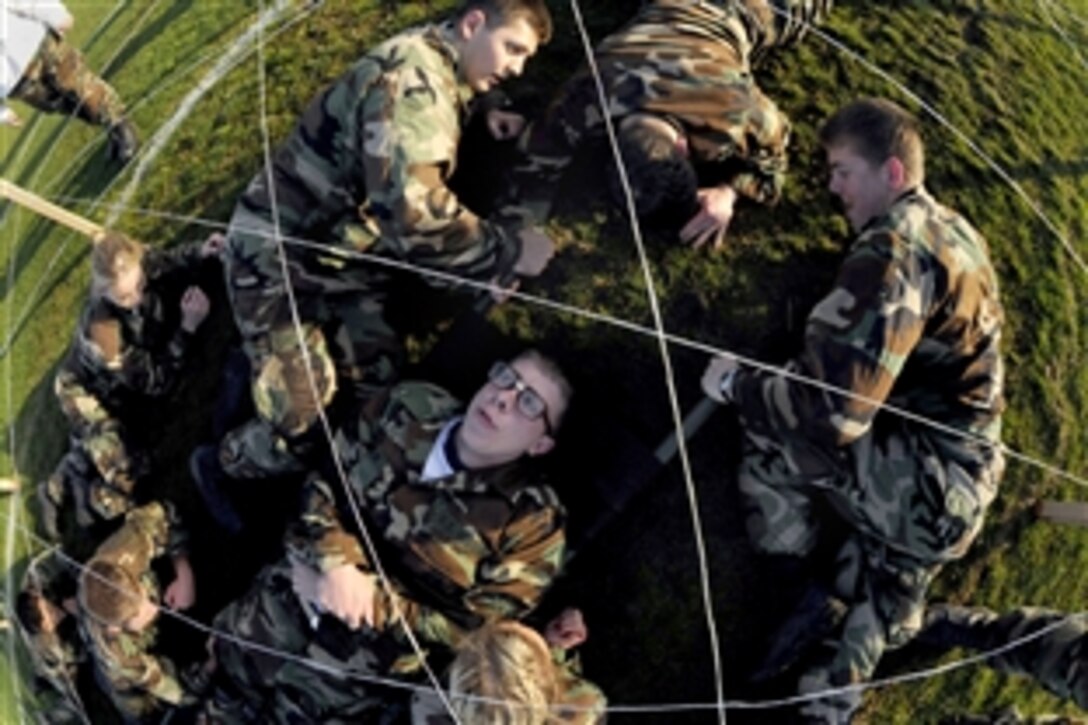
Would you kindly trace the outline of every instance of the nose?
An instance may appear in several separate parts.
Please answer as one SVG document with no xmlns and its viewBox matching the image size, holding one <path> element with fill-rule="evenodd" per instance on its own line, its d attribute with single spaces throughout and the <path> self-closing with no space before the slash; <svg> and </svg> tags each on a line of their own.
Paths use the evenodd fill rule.
<svg viewBox="0 0 1088 725">
<path fill-rule="evenodd" d="M 523 55 L 513 59 L 512 59 L 509 72 L 509 76 L 517 77 L 521 75 L 524 69 L 526 59 Z"/>
<path fill-rule="evenodd" d="M 828 182 L 828 188 L 831 193 L 837 195 L 839 192 L 840 186 L 838 181 L 835 175 L 830 175 Z"/>
<path fill-rule="evenodd" d="M 511 410 L 515 402 L 517 394 L 517 390 L 513 388 L 509 389 L 498 389 L 495 398 L 495 403 L 497 408 L 504 412 Z"/>
</svg>

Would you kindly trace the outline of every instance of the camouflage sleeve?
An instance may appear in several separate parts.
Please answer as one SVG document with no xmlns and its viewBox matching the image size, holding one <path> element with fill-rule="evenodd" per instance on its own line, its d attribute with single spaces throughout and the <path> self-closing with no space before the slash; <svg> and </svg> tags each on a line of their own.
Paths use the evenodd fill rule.
<svg viewBox="0 0 1088 725">
<path fill-rule="evenodd" d="M 517 144 L 521 159 L 511 171 L 509 187 L 500 204 L 500 214 L 505 218 L 515 219 L 524 226 L 543 223 L 549 215 L 557 184 L 575 156 L 576 150 L 589 130 L 589 119 L 599 118 L 595 97 L 587 95 L 589 90 L 585 78 L 576 77 L 569 81 L 543 115 L 529 124 L 520 137 Z"/>
<path fill-rule="evenodd" d="M 115 652 L 105 673 L 111 684 L 122 690 L 137 690 L 171 705 L 182 705 L 191 703 L 196 699 L 187 692 L 177 675 L 172 662 L 168 659 L 156 656 L 133 645 L 126 645 L 123 652 Z"/>
<path fill-rule="evenodd" d="M 492 557 L 476 562 L 471 581 L 461 596 L 461 602 L 467 613 L 479 623 L 490 619 L 521 618 L 535 607 L 545 591 L 559 571 L 565 547 L 565 540 L 559 513 L 555 508 L 535 507 L 524 511 L 507 526 L 504 539 Z M 377 593 L 375 604 L 376 628 L 394 620 L 396 615 L 395 600 L 405 621 L 412 630 L 428 640 L 453 645 L 460 632 L 460 625 L 433 609 L 384 588 Z M 457 562 L 457 552 L 451 547 L 446 553 L 450 561 L 435 560 L 436 568 L 454 567 L 465 562 Z"/>
<path fill-rule="evenodd" d="M 768 435 L 785 442 L 793 438 L 822 446 L 839 447 L 848 445 L 867 432 L 878 409 L 889 394 L 909 354 L 922 335 L 930 285 L 923 285 L 918 263 L 895 234 L 879 229 L 860 238 L 845 261 L 832 291 L 812 310 L 807 323 L 803 353 L 786 367 L 789 371 L 850 392 L 851 397 L 776 373 L 740 369 L 734 383 L 734 398 L 744 424 L 757 435 Z"/>
<path fill-rule="evenodd" d="M 287 549 L 292 558 L 303 563 L 320 572 L 326 572 L 346 564 L 365 567 L 368 561 L 357 536 L 345 529 L 340 519 L 336 496 L 328 481 L 314 473 L 304 485 L 301 516 L 289 529 L 287 539 Z"/>
<path fill-rule="evenodd" d="M 360 108 L 359 126 L 364 136 L 360 145 L 368 199 L 367 214 L 377 222 L 382 235 L 381 242 L 403 259 L 483 281 L 504 276 L 512 269 L 521 252 L 517 234 L 495 222 L 481 219 L 459 201 L 445 183 L 454 166 L 460 135 L 460 121 L 457 101 L 447 97 L 441 81 L 422 65 L 409 64 L 388 73 L 371 89 Z"/>
<path fill-rule="evenodd" d="M 125 493 L 131 493 L 135 485 L 134 463 L 125 445 L 121 432 L 121 424 L 86 387 L 82 385 L 70 371 L 63 368 L 58 372 L 54 385 L 55 392 L 63 412 L 79 438 L 83 447 L 98 473 L 109 485 Z"/>
<path fill-rule="evenodd" d="M 761 204 L 775 204 L 780 198 L 788 165 L 787 149 L 792 125 L 775 103 L 750 81 L 724 87 L 715 106 L 718 116 L 708 125 L 708 129 L 694 132 L 691 142 L 692 156 L 699 163 L 739 163 L 740 169 L 727 182 L 742 196 Z"/>
</svg>

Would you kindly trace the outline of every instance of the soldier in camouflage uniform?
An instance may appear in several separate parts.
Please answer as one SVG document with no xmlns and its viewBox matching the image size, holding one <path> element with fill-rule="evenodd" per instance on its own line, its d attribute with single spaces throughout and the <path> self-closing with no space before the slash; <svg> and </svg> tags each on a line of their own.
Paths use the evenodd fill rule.
<svg viewBox="0 0 1088 725">
<path fill-rule="evenodd" d="M 73 17 L 59 0 L 6 0 L 0 12 L 4 37 L 0 39 L 0 51 L 7 71 L 0 80 L 0 123 L 16 126 L 21 125 L 19 117 L 4 101 L 8 98 L 17 98 L 40 110 L 76 116 L 85 121 L 108 129 L 111 156 L 125 163 L 135 154 L 138 145 L 134 128 L 126 118 L 124 106 L 113 88 L 87 68 L 80 53 L 65 41 L 64 36 L 73 24 Z"/>
<path fill-rule="evenodd" d="M 213 269 L 223 238 L 218 235 L 175 251 L 148 249 L 120 234 L 108 233 L 92 250 L 92 285 L 90 299 L 81 316 L 71 346 L 57 374 L 53 388 L 72 429 L 71 446 L 51 477 L 38 488 L 45 530 L 54 539 L 58 537 L 58 513 L 70 495 L 75 501 L 77 519 L 83 527 L 99 519 L 111 520 L 131 508 L 131 493 L 147 464 L 131 437 L 150 400 L 164 396 L 176 381 L 194 333 L 208 313 L 209 300 L 197 284 Z"/>
<path fill-rule="evenodd" d="M 562 723 L 569 725 L 592 725 L 603 721 L 607 700 L 598 687 L 581 676 L 581 665 L 572 649 L 585 641 L 587 634 L 580 610 L 567 608 L 547 625 L 542 636 L 520 623 L 508 621 L 490 623 L 468 635 L 457 647 L 458 654 L 450 668 L 448 679 L 451 699 L 460 723 L 499 722 L 523 725 Z M 418 725 L 447 725 L 454 721 L 434 691 L 420 689 L 412 697 L 412 722 Z"/>
<path fill-rule="evenodd" d="M 759 203 L 774 203 L 779 198 L 786 169 L 790 122 L 752 79 L 752 58 L 796 39 L 805 22 L 818 22 L 829 11 L 831 2 L 806 0 L 705 0 L 652 0 L 623 28 L 607 37 L 596 49 L 595 56 L 640 216 L 650 217 L 671 212 L 683 214 L 682 239 L 702 244 L 713 235 L 723 237 L 737 195 Z M 565 84 L 543 119 L 531 125 L 518 143 L 526 159 L 516 170 L 511 208 L 505 212 L 539 220 L 547 215 L 558 179 L 577 154 L 602 143 L 605 131 L 598 93 L 591 70 L 586 66 Z M 774 15 L 771 4 L 788 15 Z"/>
<path fill-rule="evenodd" d="M 306 484 L 302 517 L 289 531 L 287 559 L 266 571 L 248 595 L 215 618 L 218 630 L 359 674 L 412 673 L 420 667 L 402 629 L 411 628 L 429 650 L 440 652 L 457 642 L 462 633 L 490 620 L 521 617 L 533 609 L 559 570 L 564 552 L 564 512 L 553 490 L 534 474 L 525 458 L 548 453 L 571 392 L 560 372 L 547 360 L 530 351 L 509 364 L 499 363 L 464 413 L 446 391 L 426 383 L 404 382 L 368 402 L 354 424 L 337 432 L 336 443 L 347 472 L 347 484 L 391 580 L 380 587 L 342 487 L 334 473 L 312 475 Z M 261 654 L 219 639 L 214 650 L 224 680 L 208 708 L 211 722 L 294 721 L 338 722 L 358 717 L 389 695 L 362 681 L 313 670 L 301 664 Z"/>
<path fill-rule="evenodd" d="M 849 221 L 858 235 L 841 267 L 835 287 L 814 309 L 807 323 L 804 352 L 781 373 L 741 368 L 729 355 L 712 361 L 702 381 L 706 394 L 735 405 L 745 431 L 744 454 L 738 475 L 750 537 L 759 551 L 793 558 L 809 556 L 821 535 L 820 506 L 834 511 L 850 531 L 836 562 L 834 591 L 848 605 L 840 636 L 832 645 L 826 663 L 802 678 L 803 693 L 867 681 L 886 647 L 902 645 L 921 625 L 925 591 L 943 563 L 962 557 L 979 531 L 1004 469 L 998 445 L 1003 398 L 1003 367 L 999 346 L 1003 315 L 996 278 L 984 240 L 962 217 L 940 205 L 925 191 L 923 150 L 915 119 L 886 100 L 863 99 L 844 108 L 825 125 L 821 135 L 831 168 L 830 190 L 842 199 Z M 845 722 L 857 694 L 806 705 L 809 717 L 830 722 Z M 880 408 L 885 403 L 941 424 L 942 430 Z"/>
<path fill-rule="evenodd" d="M 28 568 L 16 601 L 16 620 L 29 654 L 35 677 L 36 721 L 45 725 L 82 722 L 83 706 L 76 688 L 79 667 L 86 659 L 86 652 L 79 635 L 75 618 L 76 577 L 74 568 L 62 559 L 53 548 L 35 557 Z"/>
<path fill-rule="evenodd" d="M 369 51 L 341 77 L 312 101 L 296 129 L 274 154 L 270 169 L 256 175 L 236 206 L 231 222 L 225 272 L 234 314 L 258 387 L 264 384 L 260 372 L 273 355 L 311 356 L 329 360 L 314 367 L 336 370 L 335 388 L 365 397 L 395 382 L 403 345 L 386 320 L 384 309 L 391 281 L 390 268 L 357 258 L 361 252 L 482 282 L 509 281 L 513 274 L 539 275 L 552 252 L 553 243 L 539 231 L 479 217 L 462 205 L 446 184 L 454 169 L 460 134 L 474 95 L 491 89 L 503 79 L 520 74 L 527 59 L 551 36 L 551 18 L 542 0 L 469 0 L 453 21 L 407 30 Z M 295 384 L 284 379 L 285 401 L 300 411 L 287 417 L 307 429 L 326 400 L 315 401 L 307 379 Z M 277 429 L 273 421 L 259 420 L 250 425 L 269 425 L 273 430 L 234 434 L 291 441 L 296 431 Z M 288 281 L 295 292 L 306 345 L 301 349 L 286 292 Z M 286 371 L 304 371 L 302 363 L 284 365 Z M 222 455 L 228 471 L 235 462 Z"/>
<path fill-rule="evenodd" d="M 187 536 L 169 505 L 154 502 L 129 511 L 124 525 L 99 547 L 80 577 L 79 592 L 80 629 L 94 661 L 96 679 L 127 722 L 145 722 L 161 716 L 166 708 L 193 704 L 195 699 L 176 674 L 173 662 L 152 652 L 157 636 L 154 624 L 161 604 L 182 611 L 195 603 L 195 585 L 187 554 Z M 153 560 L 166 555 L 172 559 L 175 578 L 163 593 L 151 568 Z"/>
<path fill-rule="evenodd" d="M 1026 675 L 1034 678 L 1048 691 L 1065 700 L 1070 700 L 1088 712 L 1088 614 L 1071 615 L 1044 609 L 1025 607 L 1003 614 L 981 607 L 936 605 L 926 611 L 925 627 L 918 637 L 921 642 L 946 648 L 960 647 L 979 652 L 993 650 L 1046 629 L 1046 633 L 1010 650 L 1005 651 L 987 660 L 987 665 L 1001 672 Z"/>
</svg>

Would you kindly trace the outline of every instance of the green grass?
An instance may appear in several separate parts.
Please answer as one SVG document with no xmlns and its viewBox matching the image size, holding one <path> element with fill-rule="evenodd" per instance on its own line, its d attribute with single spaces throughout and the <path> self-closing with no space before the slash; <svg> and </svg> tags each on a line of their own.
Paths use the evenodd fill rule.
<svg viewBox="0 0 1088 725">
<path fill-rule="evenodd" d="M 829 30 L 932 103 L 1009 172 L 1055 221 L 1082 256 L 1088 256 L 1088 97 L 1083 93 L 1088 72 L 1032 3 L 991 0 L 876 3 L 848 0 L 838 3 Z M 650 258 L 670 331 L 777 362 L 797 349 L 806 312 L 830 283 L 849 232 L 830 205 L 814 131 L 820 120 L 844 101 L 862 93 L 898 96 L 884 81 L 813 36 L 760 71 L 761 84 L 795 122 L 792 171 L 784 201 L 774 210 L 742 208 L 726 251 L 716 254 L 693 253 L 651 234 Z M 1015 449 L 1079 474 L 1088 469 L 1082 420 L 1088 412 L 1087 276 L 1002 179 L 947 130 L 926 119 L 929 186 L 941 200 L 963 212 L 988 238 L 1003 286 L 1007 315 L 1008 409 L 1005 440 Z M 593 634 L 584 656 L 588 674 L 618 703 L 712 700 L 713 690 L 688 512 L 675 465 L 573 567 L 557 594 L 585 608 Z M 0 455 L 0 471 L 18 471 L 29 484 L 48 475 L 64 444 L 66 430 L 51 394 L 51 379 L 86 291 L 86 244 L 18 210 L 0 210 L 0 259 L 11 272 L 0 281 L 0 314 L 16 343 L 0 363 L 0 414 L 9 433 Z M 128 3 L 91 37 L 112 6 L 72 4 L 79 20 L 74 36 L 96 68 L 122 48 L 107 76 L 129 102 L 147 139 L 253 18 L 253 2 Z M 1034 523 L 1027 511 L 1039 498 L 1085 499 L 1085 490 L 1013 460 L 987 529 L 966 560 L 945 570 L 933 596 L 1005 608 L 1022 602 L 1080 611 L 1088 597 L 1088 532 Z M 239 192 L 262 162 L 256 64 L 253 56 L 211 90 L 171 140 L 130 203 L 136 207 L 224 221 Z M 727 693 L 742 700 L 757 696 L 741 684 L 768 626 L 763 613 L 774 591 L 753 567 L 731 483 L 733 425 L 720 415 L 697 438 L 692 453 L 711 557 L 716 614 L 725 650 Z M 276 140 L 285 136 L 311 96 L 373 41 L 452 4 L 329 1 L 317 14 L 268 45 L 269 129 Z M 534 294 L 646 324 L 650 318 L 638 262 L 624 222 L 587 199 L 595 181 L 571 182 L 552 227 L 564 250 L 542 279 L 525 285 Z M 650 445 L 669 430 L 655 343 L 596 323 L 514 303 L 495 313 L 497 323 L 518 335 L 565 347 L 578 362 L 579 377 L 607 387 L 611 413 Z M 92 200 L 113 180 L 96 129 L 27 112 L 25 129 L 0 131 L 1 175 L 46 195 Z M 932 722 L 944 714 L 1018 703 L 1025 712 L 1058 711 L 1061 706 L 1030 683 L 972 668 L 926 682 L 881 690 L 868 698 L 864 718 L 871 723 Z M 161 451 L 164 489 L 186 498 L 183 456 L 207 425 L 201 410 L 179 404 L 171 410 L 173 438 Z M 582 56 L 564 3 L 554 2 L 560 32 L 529 75 L 546 88 L 570 72 Z M 127 212 L 117 226 L 152 244 L 169 245 L 204 235 L 198 226 Z M 209 399 L 227 326 L 220 316 L 198 371 L 179 399 Z M 585 2 L 593 35 L 599 38 L 633 11 L 637 2 Z M 675 349 L 681 394 L 688 406 L 696 400 L 703 357 Z M 5 646 L 0 674 L 0 722 L 16 721 Z M 916 651 L 890 658 L 882 676 L 933 664 Z M 17 578 L 27 541 L 15 531 L 16 550 L 1 562 Z M 1084 46 L 1088 27 L 1064 16 L 1064 28 Z M 105 197 L 113 200 L 128 181 L 129 168 Z M 105 212 L 71 201 L 72 207 L 104 220 Z M 1081 17 L 1088 15 L 1084 2 L 1065 1 Z M 31 311 L 26 326 L 11 328 L 24 309 Z M 774 721 L 737 714 L 733 720 Z"/>
</svg>

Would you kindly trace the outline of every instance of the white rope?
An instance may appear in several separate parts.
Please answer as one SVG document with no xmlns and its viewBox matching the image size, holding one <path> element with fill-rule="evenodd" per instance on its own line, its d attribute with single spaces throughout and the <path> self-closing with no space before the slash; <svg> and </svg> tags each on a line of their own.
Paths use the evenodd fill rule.
<svg viewBox="0 0 1088 725">
<path fill-rule="evenodd" d="M 1051 0 L 1037 0 L 1037 4 L 1040 11 L 1048 23 L 1061 38 L 1065 44 L 1071 51 L 1084 68 L 1088 70 L 1088 60 L 1081 53 L 1075 42 L 1067 33 L 1063 27 L 1059 25 L 1051 12 L 1052 5 Z"/>
<path fill-rule="evenodd" d="M 682 413 L 676 388 L 671 357 L 652 270 L 647 256 L 627 171 L 616 137 L 608 99 L 581 12 L 579 0 L 570 0 L 571 6 L 589 68 L 592 74 L 603 123 L 624 194 L 626 209 L 643 276 L 654 325 L 654 332 L 663 366 L 664 377 L 690 512 L 704 612 L 712 658 L 716 696 L 719 704 L 718 717 L 721 725 L 726 725 L 724 679 L 719 638 L 714 614 L 713 599 L 708 560 L 698 497 L 688 456 Z"/>
<path fill-rule="evenodd" d="M 772 710 L 846 693 L 863 692 L 935 677 L 981 664 L 1034 642 L 1067 625 L 1082 621 L 1088 622 L 1088 610 L 1069 614 L 1031 633 L 994 648 L 978 652 L 973 655 L 932 667 L 857 684 L 777 699 L 758 701 L 736 700 L 710 703 L 702 702 L 652 703 L 637 705 L 609 705 L 603 711 L 613 714 L 646 715 L 689 712 L 708 712 L 726 710 Z M 419 694 L 434 692 L 433 687 L 363 672 L 350 668 L 335 666 L 250 640 L 205 624 L 176 610 L 160 607 L 160 613 L 205 634 L 255 652 L 298 664 L 318 672 L 356 681 Z M 68 565 L 82 573 L 89 572 L 107 586 L 119 591 L 129 592 L 103 578 L 55 546 L 55 555 Z M 519 703 L 458 694 L 459 698 L 517 707 Z M 588 711 L 597 709 L 586 706 L 555 704 L 555 710 Z M 54 546 L 30 530 L 31 536 L 47 547 Z M 26 528 L 6 514 L 9 525 Z"/>
<path fill-rule="evenodd" d="M 387 594 L 394 616 L 444 707 L 457 725 L 461 725 L 461 720 L 442 688 L 438 677 L 427 660 L 427 655 L 405 617 L 397 595 L 387 574 L 360 510 L 359 504 L 344 467 L 332 428 L 325 411 L 321 394 L 314 376 L 310 351 L 299 313 L 285 247 L 280 235 L 279 215 L 270 136 L 267 121 L 267 96 L 263 33 L 259 32 L 257 37 L 258 53 L 258 72 L 260 99 L 260 121 L 264 159 L 265 179 L 270 202 L 274 241 L 292 321 L 318 418 L 329 445 L 330 454 L 342 489 L 361 537 L 380 586 Z M 259 0 L 260 7 L 264 7 L 264 0 Z"/>
<path fill-rule="evenodd" d="M 909 411 L 886 401 L 879 401 L 774 364 L 764 362 L 736 351 L 665 331 L 665 338 L 671 344 L 711 356 L 728 355 L 736 357 L 740 363 L 754 369 L 862 402 L 937 432 L 999 451 L 1006 456 L 1081 487 L 1088 488 L 1088 478 L 1066 470 L 1001 443 L 996 443 L 980 436 Z M 409 271 L 434 280 L 487 292 L 497 290 L 495 285 L 412 263 L 288 236 L 281 236 L 282 243 L 340 257 L 346 260 L 362 262 L 400 271 Z M 608 314 L 574 306 L 522 291 L 509 292 L 509 297 L 554 312 L 595 322 L 650 338 L 656 339 L 658 334 L 654 328 Z M 228 229 L 228 224 L 219 221 L 155 210 L 129 208 L 128 213 L 154 217 L 219 230 Z M 51 199 L 56 202 L 87 203 L 77 197 L 58 196 Z M 245 233 L 270 236 L 266 231 L 253 228 L 241 228 Z M 0 356 L 9 349 L 6 345 L 0 348 Z"/>
<path fill-rule="evenodd" d="M 0 350 L 0 355 L 6 354 L 25 325 L 37 304 L 51 273 L 77 236 L 69 233 L 58 246 L 42 274 L 38 277 L 35 285 L 21 310 L 13 327 L 9 326 L 6 340 Z M 157 86 L 155 90 L 143 98 L 130 109 L 130 115 L 144 103 L 148 102 L 172 84 L 211 59 L 219 57 L 220 49 L 210 50 L 184 69 Z M 297 12 L 267 38 L 271 39 L 288 30 L 304 20 L 317 9 L 317 5 Z M 119 175 L 113 178 L 102 190 L 90 205 L 91 212 L 97 209 L 101 199 L 107 195 L 123 176 Z M 97 146 L 97 140 L 87 143 L 65 168 L 71 169 Z M 64 182 L 68 177 L 68 171 L 61 171 L 46 186 L 46 190 L 54 188 Z M 233 70 L 248 58 L 255 49 L 237 59 L 229 70 Z M 132 161 L 141 160 L 149 148 L 143 146 Z M 0 219 L 0 230 L 7 222 L 7 218 Z"/>
<path fill-rule="evenodd" d="M 804 23 L 807 29 L 830 45 L 878 76 L 921 107 L 932 117 L 964 143 L 989 167 L 1024 201 L 1034 214 L 1060 242 L 1081 271 L 1088 274 L 1088 263 L 1077 251 L 1070 240 L 1040 206 L 1007 171 L 988 154 L 966 133 L 950 121 L 934 107 L 889 73 L 822 29 L 806 21 L 798 21 Z M 788 11 L 781 10 L 773 4 L 767 4 L 775 13 L 789 17 Z"/>
</svg>

